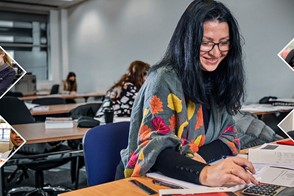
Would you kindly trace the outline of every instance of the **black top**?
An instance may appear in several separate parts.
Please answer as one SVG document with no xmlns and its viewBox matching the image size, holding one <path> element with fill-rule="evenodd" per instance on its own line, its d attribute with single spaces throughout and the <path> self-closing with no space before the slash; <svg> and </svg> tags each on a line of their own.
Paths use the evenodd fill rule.
<svg viewBox="0 0 294 196">
<path fill-rule="evenodd" d="M 15 80 L 16 73 L 13 68 L 7 65 L 8 64 L 3 64 L 5 65 L 0 66 L 0 96 L 8 89 L 13 82 L 14 78 Z"/>
</svg>

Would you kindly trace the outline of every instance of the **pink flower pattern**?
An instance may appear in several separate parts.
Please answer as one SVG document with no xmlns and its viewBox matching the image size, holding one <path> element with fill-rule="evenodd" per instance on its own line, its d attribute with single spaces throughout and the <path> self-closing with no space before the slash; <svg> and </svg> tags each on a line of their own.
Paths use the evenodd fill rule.
<svg viewBox="0 0 294 196">
<path fill-rule="evenodd" d="M 152 125 L 153 129 L 157 131 L 158 133 L 165 134 L 169 133 L 170 131 L 169 127 L 165 124 L 163 119 L 158 117 L 155 117 L 152 121 Z"/>
</svg>

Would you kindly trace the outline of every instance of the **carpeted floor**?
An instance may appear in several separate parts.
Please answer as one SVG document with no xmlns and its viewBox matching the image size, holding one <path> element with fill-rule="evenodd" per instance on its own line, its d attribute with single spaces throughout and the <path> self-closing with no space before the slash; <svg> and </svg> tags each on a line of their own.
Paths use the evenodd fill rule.
<svg viewBox="0 0 294 196">
<path fill-rule="evenodd" d="M 56 186 L 60 186 L 74 190 L 75 185 L 76 184 L 71 182 L 70 164 L 69 163 L 62 166 L 44 172 L 44 181 L 46 185 Z M 16 184 L 16 179 L 20 176 L 20 172 L 16 174 L 14 178 L 13 178 L 8 183 L 8 178 L 11 173 L 16 169 L 16 166 L 11 166 L 7 167 L 4 167 L 5 185 L 5 187 L 6 193 L 13 188 L 28 186 L 34 187 L 35 185 L 35 178 L 34 171 L 30 170 L 28 170 L 28 179 L 24 179 L 18 184 Z M 87 178 L 86 174 L 85 167 L 84 167 L 80 169 L 79 186 L 79 188 L 82 188 L 87 187 Z M 12 194 L 15 195 L 13 196 L 24 195 L 23 193 L 21 194 Z"/>
</svg>

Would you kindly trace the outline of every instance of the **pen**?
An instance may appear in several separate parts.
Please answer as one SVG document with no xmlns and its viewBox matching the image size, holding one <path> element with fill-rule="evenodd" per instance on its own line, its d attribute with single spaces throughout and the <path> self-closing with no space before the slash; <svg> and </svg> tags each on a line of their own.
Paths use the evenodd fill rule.
<svg viewBox="0 0 294 196">
<path fill-rule="evenodd" d="M 240 166 L 246 171 L 249 171 L 249 168 L 245 165 Z"/>
<path fill-rule="evenodd" d="M 183 187 L 173 184 L 166 182 L 161 181 L 154 179 L 151 181 L 155 184 L 158 184 L 164 186 L 174 189 L 185 189 Z"/>
<path fill-rule="evenodd" d="M 145 185 L 137 180 L 133 179 L 134 180 L 129 180 L 130 184 L 131 183 L 145 192 L 149 195 L 156 194 L 157 192 Z"/>
</svg>

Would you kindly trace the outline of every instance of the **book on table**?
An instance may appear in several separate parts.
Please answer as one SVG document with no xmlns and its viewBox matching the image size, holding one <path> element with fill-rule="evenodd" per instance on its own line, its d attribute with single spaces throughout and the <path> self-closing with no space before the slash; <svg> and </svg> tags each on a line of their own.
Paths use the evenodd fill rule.
<svg viewBox="0 0 294 196">
<path fill-rule="evenodd" d="M 252 163 L 264 164 L 268 164 L 276 166 L 280 166 L 293 168 L 294 166 L 294 146 L 289 145 L 271 144 L 267 143 L 257 148 L 251 149 L 249 149 L 248 158 Z"/>
<path fill-rule="evenodd" d="M 69 117 L 46 117 L 45 123 L 45 127 L 46 129 L 57 128 L 72 128 L 73 126 L 73 119 Z"/>
</svg>

